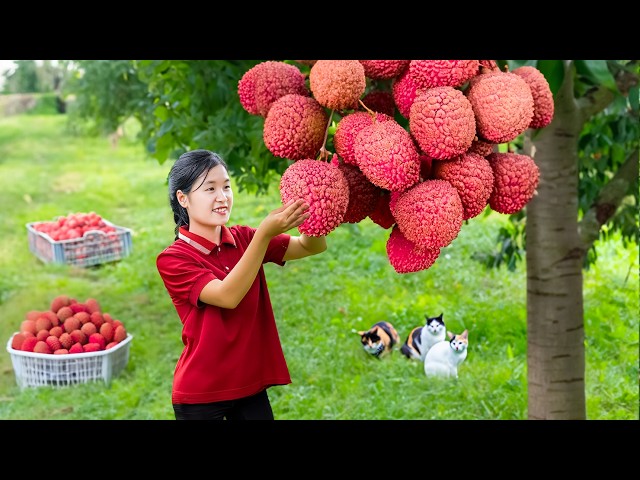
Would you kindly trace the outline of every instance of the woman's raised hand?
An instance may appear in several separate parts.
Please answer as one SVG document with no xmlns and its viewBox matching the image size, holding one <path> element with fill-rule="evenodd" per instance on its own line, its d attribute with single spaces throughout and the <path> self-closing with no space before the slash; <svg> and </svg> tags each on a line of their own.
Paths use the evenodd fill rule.
<svg viewBox="0 0 640 480">
<path fill-rule="evenodd" d="M 260 224 L 258 228 L 270 237 L 276 236 L 302 224 L 310 215 L 307 210 L 309 209 L 309 204 L 301 198 L 296 200 L 291 200 L 270 212 Z"/>
</svg>

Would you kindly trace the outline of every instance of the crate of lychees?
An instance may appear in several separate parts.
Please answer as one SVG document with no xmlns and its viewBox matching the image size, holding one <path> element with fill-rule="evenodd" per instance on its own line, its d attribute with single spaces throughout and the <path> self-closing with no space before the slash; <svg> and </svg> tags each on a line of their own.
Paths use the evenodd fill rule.
<svg viewBox="0 0 640 480">
<path fill-rule="evenodd" d="M 107 384 L 126 367 L 129 357 L 129 348 L 132 337 L 127 331 L 122 321 L 102 310 L 97 300 L 90 297 L 83 303 L 66 295 L 60 295 L 52 300 L 49 310 L 29 310 L 21 322 L 19 330 L 10 337 L 6 347 L 11 357 L 17 383 L 21 389 L 27 387 L 50 386 L 57 387 L 93 381 L 103 381 Z"/>
<path fill-rule="evenodd" d="M 26 224 L 30 251 L 45 263 L 62 263 L 85 267 L 119 260 L 131 254 L 132 249 L 132 233 L 131 229 L 116 225 L 108 221 L 94 211 L 87 213 L 73 213 L 48 221 L 31 222 Z"/>
</svg>

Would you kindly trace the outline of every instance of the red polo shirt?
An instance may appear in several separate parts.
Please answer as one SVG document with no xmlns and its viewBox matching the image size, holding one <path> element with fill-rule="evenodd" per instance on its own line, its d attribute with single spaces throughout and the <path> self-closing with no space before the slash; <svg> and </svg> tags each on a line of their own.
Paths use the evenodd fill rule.
<svg viewBox="0 0 640 480">
<path fill-rule="evenodd" d="M 291 382 L 277 330 L 264 271 L 262 265 L 248 292 L 235 309 L 227 309 L 205 304 L 198 299 L 203 287 L 215 278 L 223 280 L 239 261 L 257 230 L 247 226 L 222 227 L 221 244 L 217 245 L 183 228 L 179 228 L 179 238 L 157 256 L 156 265 L 183 325 L 182 332 L 183 350 L 175 368 L 171 403 L 205 403 L 236 399 L 254 394 L 272 385 L 285 385 Z M 290 234 L 283 233 L 273 238 L 270 242 L 263 261 L 284 265 L 283 257 L 289 244 Z"/>
</svg>

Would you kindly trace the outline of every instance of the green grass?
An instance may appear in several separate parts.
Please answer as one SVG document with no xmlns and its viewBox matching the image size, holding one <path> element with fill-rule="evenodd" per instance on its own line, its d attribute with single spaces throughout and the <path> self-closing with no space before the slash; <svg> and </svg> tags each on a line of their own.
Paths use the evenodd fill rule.
<svg viewBox="0 0 640 480">
<path fill-rule="evenodd" d="M 277 419 L 527 419 L 526 346 L 526 280 L 524 264 L 514 274 L 504 270 L 488 270 L 470 258 L 475 251 L 491 250 L 499 226 L 508 220 L 504 215 L 494 214 L 470 220 L 430 269 L 412 274 L 398 275 L 388 263 L 384 247 L 389 233 L 370 221 L 341 226 L 328 236 L 328 252 L 280 267 L 268 263 L 265 268 L 283 346 L 294 383 L 269 390 Z M 65 116 L 26 115 L 0 119 L 0 237 L 0 337 L 4 346 L 29 310 L 46 309 L 55 295 L 66 294 L 83 301 L 90 296 L 99 300 L 103 310 L 122 320 L 133 337 L 128 366 L 107 385 L 101 382 L 58 388 L 45 387 L 18 389 L 9 353 L 0 354 L 0 419 L 173 419 L 171 388 L 173 369 L 181 350 L 181 325 L 155 267 L 156 254 L 173 241 L 173 218 L 168 204 L 165 180 L 170 166 L 147 158 L 142 147 L 133 140 L 131 130 L 115 150 L 106 138 L 71 137 L 65 128 Z M 589 419 L 638 419 L 638 246 L 626 247 L 614 236 L 600 246 L 599 263 L 585 274 L 584 294 L 587 370 L 587 415 Z M 133 253 L 123 260 L 87 269 L 42 263 L 29 251 L 25 224 L 75 212 L 96 211 L 111 222 L 133 229 Z M 426 379 L 420 364 L 407 359 L 397 350 L 385 359 L 378 360 L 365 354 L 353 329 L 366 329 L 379 320 L 392 321 L 404 341 L 410 329 L 421 324 L 425 314 L 442 313 L 450 331 L 470 330 L 470 348 L 457 381 Z M 266 213 L 280 204 L 275 187 L 267 198 L 236 191 L 232 222 L 257 225 Z"/>
</svg>

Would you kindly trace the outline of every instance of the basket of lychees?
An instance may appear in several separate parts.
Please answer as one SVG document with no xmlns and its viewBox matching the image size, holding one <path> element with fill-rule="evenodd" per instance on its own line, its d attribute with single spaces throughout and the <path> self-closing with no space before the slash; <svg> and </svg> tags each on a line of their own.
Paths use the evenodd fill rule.
<svg viewBox="0 0 640 480">
<path fill-rule="evenodd" d="M 58 295 L 52 301 L 48 310 L 29 310 L 20 324 L 20 329 L 9 338 L 6 349 L 10 354 L 17 382 L 20 388 L 43 386 L 62 386 L 93 381 L 103 381 L 107 384 L 126 367 L 129 357 L 129 349 L 132 338 L 121 320 L 102 310 L 98 301 L 92 297 L 81 303 L 68 295 Z"/>
<path fill-rule="evenodd" d="M 45 263 L 69 264 L 81 267 L 86 267 L 119 260 L 129 255 L 132 250 L 132 231 L 127 228 L 113 224 L 95 212 L 82 213 L 78 212 L 58 217 L 51 221 L 30 222 L 26 224 L 30 251 Z"/>
</svg>

